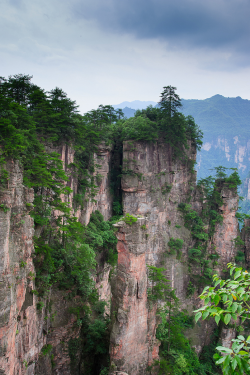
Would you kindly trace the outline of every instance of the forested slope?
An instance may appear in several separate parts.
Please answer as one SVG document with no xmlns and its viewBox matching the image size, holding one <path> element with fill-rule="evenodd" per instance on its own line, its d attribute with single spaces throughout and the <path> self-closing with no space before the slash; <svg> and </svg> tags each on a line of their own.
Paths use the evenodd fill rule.
<svg viewBox="0 0 250 375">
<path fill-rule="evenodd" d="M 77 111 L 77 106 L 59 87 L 47 92 L 32 83 L 30 76 L 19 75 L 2 80 L 0 88 L 0 133 L 1 157 L 0 161 L 1 279 L 0 289 L 3 300 L 0 317 L 1 356 L 0 370 L 7 375 L 17 374 L 104 375 L 124 371 L 130 375 L 145 374 L 158 368 L 159 373 L 192 374 L 206 375 L 221 371 L 214 364 L 212 358 L 216 343 L 223 338 L 213 324 L 194 325 L 192 312 L 202 288 L 211 283 L 214 270 L 223 274 L 227 261 L 244 262 L 244 248 L 235 241 L 239 235 L 236 213 L 238 202 L 237 187 L 241 182 L 236 170 L 229 177 L 222 167 L 216 169 L 214 178 L 205 179 L 197 186 L 194 168 L 196 153 L 202 146 L 202 133 L 192 117 L 180 112 L 181 102 L 173 87 L 164 87 L 159 108 L 150 107 L 136 112 L 136 116 L 124 120 L 122 111 L 103 105 L 83 115 Z M 157 314 L 161 312 L 163 320 L 158 329 Z M 169 320 L 164 320 L 164 314 L 168 314 Z M 204 330 L 210 333 L 204 337 Z"/>
</svg>

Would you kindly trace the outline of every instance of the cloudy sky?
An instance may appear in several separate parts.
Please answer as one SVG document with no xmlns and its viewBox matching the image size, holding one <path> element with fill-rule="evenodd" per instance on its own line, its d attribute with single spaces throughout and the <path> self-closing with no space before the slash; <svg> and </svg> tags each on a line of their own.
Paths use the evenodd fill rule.
<svg viewBox="0 0 250 375">
<path fill-rule="evenodd" d="M 178 87 L 178 94 L 185 99 L 194 98 L 203 99 L 216 94 L 232 97 L 240 96 L 250 100 L 250 0 L 70 0 L 0 0 L 0 75 L 5 76 L 21 73 L 33 75 L 33 82 L 48 90 L 57 86 L 63 88 L 71 99 L 76 100 L 83 112 L 96 108 L 100 104 L 116 104 L 124 101 L 143 100 L 157 101 L 163 86 L 172 85 Z"/>
</svg>

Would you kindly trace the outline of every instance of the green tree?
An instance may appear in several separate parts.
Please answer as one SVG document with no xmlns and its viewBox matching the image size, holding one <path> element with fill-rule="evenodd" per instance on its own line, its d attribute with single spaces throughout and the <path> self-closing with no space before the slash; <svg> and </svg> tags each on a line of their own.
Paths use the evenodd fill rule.
<svg viewBox="0 0 250 375">
<path fill-rule="evenodd" d="M 176 87 L 174 87 L 170 85 L 171 86 L 167 86 L 163 87 L 163 91 L 161 94 L 161 98 L 159 102 L 160 106 L 164 113 L 164 116 L 171 117 L 172 117 L 178 112 L 178 108 L 182 106 L 180 97 L 179 96 L 175 91 L 176 91 Z"/>
<path fill-rule="evenodd" d="M 199 298 L 204 301 L 204 306 L 197 310 L 196 311 L 195 320 L 198 321 L 201 317 L 203 320 L 210 317 L 214 318 L 218 325 L 220 321 L 227 326 L 231 322 L 240 320 L 242 325 L 246 319 L 250 320 L 250 277 L 249 273 L 241 268 L 229 263 L 228 267 L 230 270 L 230 278 L 226 280 L 221 279 L 217 274 L 213 276 L 214 287 L 205 287 Z M 246 339 L 243 335 L 239 335 L 237 338 L 232 340 L 232 347 L 230 348 L 219 346 L 216 348 L 220 354 L 215 354 L 214 358 L 217 364 L 222 366 L 223 374 L 238 374 L 238 375 L 250 373 L 250 335 Z"/>
</svg>

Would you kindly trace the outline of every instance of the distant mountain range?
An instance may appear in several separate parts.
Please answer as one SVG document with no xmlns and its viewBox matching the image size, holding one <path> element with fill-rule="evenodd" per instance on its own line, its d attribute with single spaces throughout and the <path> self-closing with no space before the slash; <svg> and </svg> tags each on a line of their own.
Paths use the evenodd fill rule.
<svg viewBox="0 0 250 375">
<path fill-rule="evenodd" d="M 126 108 L 135 110 L 140 109 L 144 109 L 148 106 L 150 105 L 154 106 L 158 103 L 157 102 L 151 101 L 145 101 L 135 100 L 135 101 L 128 102 L 130 101 L 125 101 L 119 104 L 112 106 L 116 109 L 120 108 L 122 109 Z M 132 117 L 131 115 L 130 117 Z"/>
</svg>

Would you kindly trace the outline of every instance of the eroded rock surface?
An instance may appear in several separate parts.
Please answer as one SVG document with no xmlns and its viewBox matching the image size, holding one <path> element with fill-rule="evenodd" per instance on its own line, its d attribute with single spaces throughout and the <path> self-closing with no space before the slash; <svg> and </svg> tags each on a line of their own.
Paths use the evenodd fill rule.
<svg viewBox="0 0 250 375">
<path fill-rule="evenodd" d="M 111 335 L 111 360 L 115 365 L 117 370 L 126 371 L 131 375 L 140 374 L 146 374 L 146 366 L 152 362 L 158 355 L 158 345 L 155 339 L 156 323 L 155 312 L 148 309 L 146 288 L 140 295 L 140 285 L 147 285 L 147 264 L 166 268 L 166 275 L 181 302 L 181 306 L 191 312 L 200 306 L 197 291 L 193 296 L 187 297 L 187 288 L 189 279 L 187 259 L 189 250 L 194 243 L 189 230 L 185 227 L 182 214 L 178 208 L 179 203 L 189 203 L 197 212 L 201 212 L 203 204 L 200 194 L 196 188 L 196 174 L 191 169 L 192 163 L 197 155 L 192 147 L 188 150 L 189 160 L 182 161 L 173 158 L 171 147 L 163 142 L 148 143 L 144 142 L 125 142 L 123 153 L 124 164 L 122 182 L 124 214 L 129 213 L 137 217 L 142 216 L 143 225 L 136 223 L 130 227 L 120 223 L 118 237 L 118 267 L 117 276 L 112 287 L 113 299 L 113 305 L 116 316 Z M 238 233 L 238 224 L 235 215 L 238 203 L 236 195 L 229 191 L 225 190 L 222 195 L 224 204 L 221 208 L 224 220 L 222 225 L 218 225 L 216 234 L 213 241 L 222 259 L 222 263 L 231 261 L 235 255 L 235 249 L 233 241 Z M 206 321 L 189 333 L 193 345 L 199 353 L 204 345 L 209 344 L 214 325 Z M 174 255 L 169 254 L 168 242 L 171 238 L 184 240 L 180 254 Z"/>
<path fill-rule="evenodd" d="M 33 244 L 33 236 L 34 232 L 32 219 L 29 215 L 30 206 L 33 201 L 33 190 L 25 188 L 22 183 L 22 172 L 18 163 L 9 161 L 6 167 L 9 173 L 8 188 L 1 190 L 0 197 L 1 203 L 8 209 L 5 213 L 3 209 L 0 210 L 1 225 L 0 226 L 0 244 L 1 264 L 0 262 L 1 294 L 0 331 L 1 347 L 0 368 L 3 374 L 10 375 L 20 375 L 26 372 L 33 373 L 34 363 L 37 359 L 38 355 L 46 341 L 43 331 L 44 322 L 42 314 L 38 317 L 36 309 L 37 298 L 31 293 L 34 288 L 34 278 L 35 272 L 32 257 L 34 251 Z"/>
</svg>

